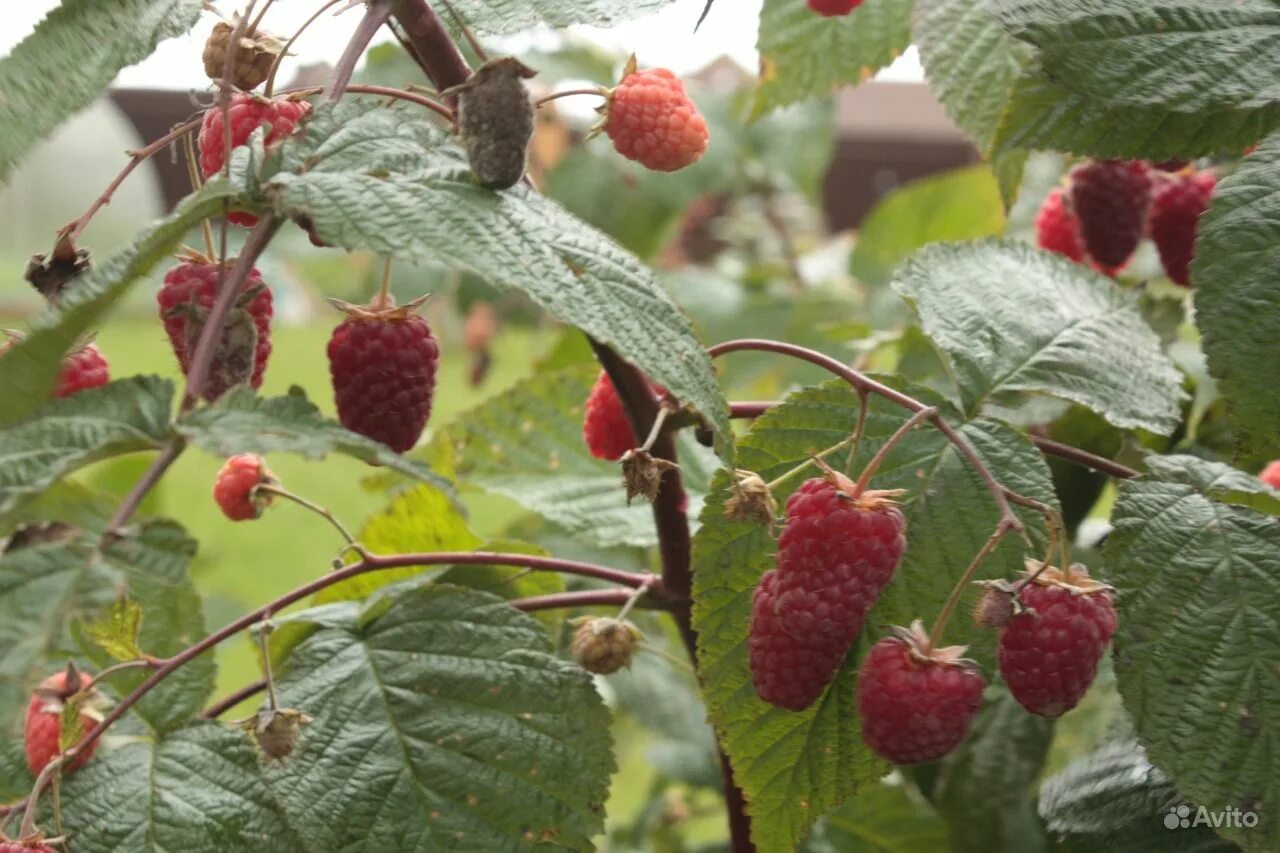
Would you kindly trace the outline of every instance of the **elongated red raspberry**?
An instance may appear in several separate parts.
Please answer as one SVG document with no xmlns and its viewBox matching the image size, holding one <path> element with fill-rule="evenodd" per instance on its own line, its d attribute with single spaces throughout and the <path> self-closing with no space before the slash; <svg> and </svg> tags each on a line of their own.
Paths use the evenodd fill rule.
<svg viewBox="0 0 1280 853">
<path fill-rule="evenodd" d="M 904 518 L 896 504 L 881 493 L 867 492 L 857 496 L 853 483 L 832 471 L 826 477 L 807 480 L 787 501 L 785 526 L 779 540 L 775 571 L 766 573 L 754 596 L 749 645 L 750 666 L 757 692 L 764 701 L 791 710 L 802 710 L 822 695 L 863 626 L 866 615 L 895 572 L 906 546 Z"/>
<path fill-rule="evenodd" d="M 255 390 L 260 387 L 272 349 L 270 325 L 273 314 L 273 303 L 271 291 L 256 268 L 251 270 L 229 315 L 214 355 L 209 374 L 201 393 L 205 401 L 213 401 L 235 385 L 247 383 Z M 195 255 L 167 271 L 157 297 L 161 318 L 183 372 L 187 371 L 209 311 L 215 301 L 219 276 L 219 266 Z M 227 272 L 233 262 L 227 261 Z"/>
<path fill-rule="evenodd" d="M 892 762 L 905 765 L 936 761 L 951 752 L 964 740 L 981 705 L 985 681 L 975 665 L 961 657 L 965 647 L 932 648 L 920 622 L 916 620 L 910 629 L 897 628 L 894 635 L 876 643 L 862 662 L 856 690 L 858 712 L 861 720 L 863 739 L 873 751 Z"/>
<path fill-rule="evenodd" d="M 1275 460 L 1271 462 L 1260 472 L 1259 477 L 1262 481 L 1274 489 L 1280 490 L 1280 460 Z"/>
<path fill-rule="evenodd" d="M 1086 256 L 1080 239 L 1079 222 L 1067 205 L 1065 190 L 1060 187 L 1052 190 L 1046 197 L 1035 219 L 1037 245 L 1041 248 L 1063 255 L 1076 262 L 1083 262 Z"/>
<path fill-rule="evenodd" d="M 264 460 L 256 454 L 241 454 L 229 458 L 217 475 L 213 489 L 214 499 L 228 519 L 235 521 L 249 520 L 259 518 L 272 499 L 272 494 L 268 492 L 255 492 L 255 488 L 261 485 L 272 485 L 278 482 L 267 467 Z"/>
<path fill-rule="evenodd" d="M 1216 176 L 1210 170 L 1180 174 L 1158 182 L 1153 199 L 1148 226 L 1149 233 L 1158 250 L 1163 267 L 1171 280 L 1182 286 L 1191 286 L 1190 265 L 1194 257 L 1194 244 L 1201 215 L 1207 210 L 1216 186 Z"/>
<path fill-rule="evenodd" d="M 402 307 L 359 307 L 335 302 L 349 317 L 333 331 L 327 350 L 337 410 L 342 424 L 348 429 L 386 445 L 396 452 L 405 452 L 413 447 L 423 432 L 431 411 L 440 352 L 438 344 L 425 319 L 414 312 L 423 300 L 419 299 Z"/>
<path fill-rule="evenodd" d="M 603 127 L 619 153 L 651 170 L 669 172 L 683 168 L 698 161 L 706 150 L 710 133 L 705 120 L 687 94 L 683 84 L 671 71 L 663 68 L 637 71 L 631 65 L 622 80 L 609 95 Z"/>
<path fill-rule="evenodd" d="M 268 100 L 249 94 L 237 93 L 232 95 L 227 112 L 231 131 L 231 149 L 245 144 L 255 129 L 265 124 L 271 125 L 264 142 L 268 146 L 293 133 L 297 124 L 311 107 L 306 101 L 282 99 Z M 198 139 L 200 167 L 205 178 L 210 178 L 221 171 L 228 155 L 224 131 L 223 111 L 216 105 L 205 111 Z M 257 216 L 242 212 L 231 212 L 227 219 L 232 222 L 249 228 L 257 223 Z"/>
<path fill-rule="evenodd" d="M 1150 167 L 1141 160 L 1096 160 L 1077 167 L 1070 173 L 1070 207 L 1079 221 L 1083 246 L 1088 255 L 1106 272 L 1113 273 L 1125 265 L 1136 249 L 1145 232 L 1146 219 L 1151 203 L 1152 183 Z"/>
<path fill-rule="evenodd" d="M 65 357 L 61 363 L 55 389 L 55 397 L 66 397 L 79 391 L 104 385 L 109 382 L 109 371 L 107 361 L 95 344 L 90 343 Z"/>
<path fill-rule="evenodd" d="M 1027 610 L 1011 618 L 1001 632 L 998 650 L 999 669 L 1014 698 L 1030 712 L 1050 718 L 1057 717 L 1076 706 L 1094 680 L 1101 657 L 1118 624 L 1109 588 L 1089 578 L 1083 566 L 1074 565 L 1069 578 L 1056 568 L 1045 569 L 1033 583 L 1022 588 L 1019 597 Z M 1028 572 L 1033 573 L 1041 564 L 1028 560 Z"/>
<path fill-rule="evenodd" d="M 60 753 L 59 740 L 61 729 L 60 715 L 66 701 L 78 692 L 89 689 L 92 683 L 91 677 L 69 666 L 67 671 L 59 672 L 46 678 L 32 694 L 26 713 L 24 725 L 24 746 L 29 770 L 36 775 Z M 89 759 L 98 745 L 96 740 L 74 758 L 62 771 L 69 772 L 80 769 Z M 90 713 L 81 713 L 81 724 L 86 735 L 98 722 Z"/>
<path fill-rule="evenodd" d="M 808 0 L 808 7 L 813 11 L 821 15 L 831 17 L 848 15 L 864 1 L 862 0 Z"/>
<path fill-rule="evenodd" d="M 583 427 L 584 439 L 592 455 L 603 460 L 617 461 L 630 450 L 639 446 L 639 442 L 633 432 L 621 401 L 613 384 L 606 373 L 602 369 L 586 400 Z M 656 398 L 666 393 L 662 386 L 650 383 Z"/>
</svg>

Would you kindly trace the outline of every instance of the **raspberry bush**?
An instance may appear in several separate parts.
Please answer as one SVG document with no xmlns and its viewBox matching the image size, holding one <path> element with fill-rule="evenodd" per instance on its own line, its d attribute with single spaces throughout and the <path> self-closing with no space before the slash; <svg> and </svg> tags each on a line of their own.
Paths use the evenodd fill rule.
<svg viewBox="0 0 1280 853">
<path fill-rule="evenodd" d="M 271 0 L 223 10 L 197 0 L 66 0 L 0 63 L 0 182 L 46 137 L 165 40 L 202 26 L 211 39 L 189 58 L 211 81 L 198 113 L 134 150 L 101 194 L 60 200 L 73 218 L 33 252 L 25 276 L 46 303 L 0 346 L 0 850 L 856 850 L 952 850 L 1275 849 L 1279 846 L 1280 474 L 1280 341 L 1280 148 L 1271 3 L 1203 0 L 764 0 L 758 78 L 729 91 L 631 57 L 565 49 L 487 57 L 485 40 L 535 26 L 605 25 L 664 7 L 664 0 L 370 1 L 349 5 L 350 41 L 319 86 L 287 87 L 288 45 L 306 32 L 274 34 Z M 983 161 L 890 191 L 851 239 L 825 234 L 819 207 L 835 141 L 831 91 L 855 84 L 918 44 L 931 88 Z M 193 192 L 126 246 L 94 245 L 93 219 L 137 166 L 172 152 L 190 168 Z M 284 336 L 297 280 L 336 305 L 306 361 L 326 367 L 331 383 L 289 387 L 300 366 Z M 154 288 L 147 328 L 176 355 L 133 376 L 108 334 L 145 280 Z M 225 594 L 231 540 L 249 528 L 280 546 L 253 558 L 251 604 Z M 358 528 L 305 492 L 320 482 L 366 515 Z M 330 538 L 302 583 L 282 582 L 316 546 L 303 512 Z M 1201 808 L 1228 818 L 1171 832 L 1165 818 Z M 188 463 L 203 453 L 222 471 L 187 489 Z M 741 12 L 711 1 L 696 9 L 708 29 Z M 598 108 L 595 126 L 558 109 L 571 96 Z M 238 646 L 253 657 L 249 676 L 226 652 Z M 404 46 L 369 44 L 388 27 Z"/>
</svg>

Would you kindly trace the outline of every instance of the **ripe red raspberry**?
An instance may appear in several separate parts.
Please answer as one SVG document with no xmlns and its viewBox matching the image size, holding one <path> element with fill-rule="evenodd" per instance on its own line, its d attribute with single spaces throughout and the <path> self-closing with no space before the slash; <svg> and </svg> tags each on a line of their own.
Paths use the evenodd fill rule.
<svg viewBox="0 0 1280 853">
<path fill-rule="evenodd" d="M 1083 262 L 1086 256 L 1080 239 L 1079 223 L 1074 214 L 1067 205 L 1065 190 L 1059 187 L 1052 190 L 1045 199 L 1035 219 L 1037 243 L 1039 247 L 1065 256 L 1075 262 Z"/>
<path fill-rule="evenodd" d="M 439 359 L 439 346 L 425 319 L 415 313 L 424 297 L 399 308 L 375 304 L 363 308 L 334 301 L 349 317 L 333 331 L 327 350 L 337 410 L 343 426 L 402 453 L 412 448 L 423 432 L 431 411 Z"/>
<path fill-rule="evenodd" d="M 1048 568 L 1020 591 L 1019 597 L 1027 610 L 1012 617 L 1001 632 L 998 653 L 1000 671 L 1014 698 L 1030 712 L 1054 719 L 1076 706 L 1094 680 L 1100 659 L 1116 628 L 1117 622 L 1109 588 L 1089 578 L 1083 566 L 1073 565 L 1069 578 L 1056 568 Z M 1039 568 L 1039 562 L 1027 561 L 1029 574 Z"/>
<path fill-rule="evenodd" d="M 26 714 L 24 728 L 24 743 L 28 767 L 33 775 L 38 775 L 50 761 L 60 754 L 59 739 L 61 728 L 60 715 L 65 702 L 78 692 L 90 689 L 92 682 L 91 676 L 78 671 L 72 663 L 67 669 L 47 677 L 32 694 Z M 78 770 L 89 760 L 98 743 L 94 741 L 64 768 L 63 773 Z M 81 711 L 81 724 L 86 735 L 98 721 L 93 714 Z"/>
<path fill-rule="evenodd" d="M 234 385 L 247 383 L 254 389 L 259 388 L 272 350 L 270 327 L 273 310 L 272 294 L 257 269 L 252 269 L 243 286 L 240 296 L 229 314 L 201 395 L 207 401 L 212 402 Z M 157 298 L 161 318 L 182 370 L 186 373 L 209 311 L 215 301 L 220 268 L 203 257 L 193 255 L 167 272 Z"/>
<path fill-rule="evenodd" d="M 612 461 L 620 460 L 628 451 L 638 447 L 640 443 L 634 434 L 620 399 L 612 382 L 602 369 L 586 400 L 583 428 L 583 435 L 589 450 L 596 458 Z M 656 397 L 666 394 L 664 387 L 650 383 Z"/>
<path fill-rule="evenodd" d="M 813 11 L 821 15 L 831 17 L 848 15 L 856 8 L 861 5 L 862 0 L 808 0 L 808 7 Z"/>
<path fill-rule="evenodd" d="M 1149 233 L 1159 252 L 1163 267 L 1171 280 L 1182 286 L 1191 286 L 1189 266 L 1194 256 L 1194 245 L 1200 217 L 1208 207 L 1216 186 L 1216 176 L 1209 170 L 1178 175 L 1159 182 L 1155 191 L 1148 226 Z"/>
<path fill-rule="evenodd" d="M 31 838 L 17 841 L 5 839 L 0 835 L 0 853 L 58 853 L 54 848 L 43 843 L 43 836 L 37 835 Z"/>
<path fill-rule="evenodd" d="M 249 94 L 235 93 L 231 98 L 228 110 L 232 148 L 245 144 L 255 129 L 264 124 L 271 125 L 264 142 L 268 147 L 293 132 L 297 124 L 311 107 L 306 101 L 282 99 L 268 100 Z M 200 166 L 205 179 L 212 177 L 221 171 L 228 155 L 224 135 L 223 111 L 216 105 L 205 111 L 198 140 Z M 227 219 L 232 222 L 249 228 L 257 223 L 257 216 L 242 212 L 231 212 Z"/>
<path fill-rule="evenodd" d="M 79 391 L 104 385 L 109 382 L 108 362 L 94 343 L 90 343 L 65 357 L 61 363 L 55 390 L 55 397 L 66 397 Z"/>
<path fill-rule="evenodd" d="M 1151 201 L 1152 183 L 1150 168 L 1143 160 L 1096 160 L 1077 167 L 1071 171 L 1070 206 L 1079 222 L 1083 245 L 1088 255 L 1106 272 L 1113 273 L 1125 265 L 1136 249 L 1145 232 L 1146 220 Z"/>
<path fill-rule="evenodd" d="M 213 489 L 214 499 L 227 517 L 234 521 L 257 519 L 272 501 L 271 492 L 254 492 L 256 487 L 262 485 L 273 485 L 278 482 L 272 474 L 261 457 L 254 454 L 242 454 L 229 458 L 217 475 Z"/>
<path fill-rule="evenodd" d="M 859 673 L 856 695 L 864 742 L 874 751 L 891 762 L 907 765 L 936 761 L 951 752 L 964 740 L 981 705 L 985 681 L 973 663 L 962 658 L 965 647 L 931 648 L 927 634 L 918 620 L 908 629 L 896 628 L 895 634 L 876 643 L 863 661 Z"/>
<path fill-rule="evenodd" d="M 775 570 L 765 573 L 754 596 L 749 645 L 750 667 L 758 695 L 766 702 L 792 710 L 802 710 L 822 695 L 863 626 L 866 615 L 895 572 L 906 546 L 905 520 L 896 504 L 881 492 L 857 493 L 854 484 L 842 475 L 830 471 L 825 477 L 806 480 L 787 502 L 785 525 L 779 540 Z"/>
<path fill-rule="evenodd" d="M 1280 490 L 1280 460 L 1275 460 L 1271 462 L 1260 472 L 1259 477 L 1262 481 L 1274 489 Z"/>
<path fill-rule="evenodd" d="M 605 109 L 603 128 L 619 153 L 651 170 L 669 172 L 689 166 L 700 159 L 708 146 L 709 132 L 706 122 L 686 93 L 683 83 L 668 69 L 635 70 L 633 59 L 619 84 L 610 93 Z"/>
</svg>

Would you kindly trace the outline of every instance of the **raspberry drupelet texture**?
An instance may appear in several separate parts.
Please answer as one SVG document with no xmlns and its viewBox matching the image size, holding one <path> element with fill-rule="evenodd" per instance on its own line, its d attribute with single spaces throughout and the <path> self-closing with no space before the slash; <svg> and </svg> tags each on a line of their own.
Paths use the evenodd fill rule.
<svg viewBox="0 0 1280 853">
<path fill-rule="evenodd" d="M 705 120 L 687 94 L 683 84 L 670 70 L 660 68 L 628 73 L 610 95 L 603 127 L 620 154 L 652 170 L 670 172 L 689 166 L 701 158 L 708 145 L 709 131 Z"/>
<path fill-rule="evenodd" d="M 609 461 L 618 461 L 630 450 L 639 446 L 639 441 L 634 434 L 619 396 L 607 373 L 602 369 L 586 400 L 583 427 L 584 439 L 592 456 Z M 657 385 L 651 385 L 656 397 L 665 394 L 665 389 Z"/>
<path fill-rule="evenodd" d="M 102 386 L 109 382 L 109 370 L 107 361 L 95 344 L 91 343 L 69 354 L 61 363 L 55 387 L 55 397 L 65 397 L 83 390 Z"/>
<path fill-rule="evenodd" d="M 258 485 L 277 483 L 261 457 L 254 454 L 241 454 L 228 459 L 216 477 L 213 492 L 214 499 L 227 518 L 234 521 L 258 519 L 270 502 L 271 493 L 253 491 Z"/>
<path fill-rule="evenodd" d="M 336 405 L 341 423 L 348 429 L 384 444 L 400 454 L 411 449 L 422 434 L 431 412 L 440 353 L 437 341 L 425 319 L 415 314 L 405 309 L 352 309 L 349 317 L 334 330 L 327 349 Z"/>
<path fill-rule="evenodd" d="M 235 385 L 247 382 L 254 390 L 260 387 L 272 350 L 270 326 L 273 313 L 273 297 L 257 269 L 252 269 L 230 314 L 215 352 L 201 396 L 210 403 Z M 167 272 L 157 298 L 162 321 L 182 370 L 187 372 L 206 318 L 216 298 L 220 266 L 202 259 L 184 261 Z"/>
<path fill-rule="evenodd" d="M 1146 221 L 1152 197 L 1151 169 L 1146 162 L 1139 160 L 1096 160 L 1074 168 L 1070 174 L 1070 207 L 1079 221 L 1082 241 L 1086 253 L 1105 272 L 1111 275 L 1125 265 L 1133 254 L 1146 231 Z"/>
<path fill-rule="evenodd" d="M 231 96 L 228 112 L 232 148 L 245 144 L 255 129 L 265 124 L 271 125 L 264 142 L 268 146 L 293 133 L 297 124 L 310 109 L 308 102 L 279 99 L 269 101 L 249 94 L 236 93 Z M 216 104 L 205 111 L 198 139 L 200 165 L 203 176 L 207 179 L 219 173 L 223 168 L 228 154 L 225 143 L 223 112 Z M 256 224 L 257 216 L 242 212 L 231 212 L 227 218 L 235 224 L 250 227 Z"/>
<path fill-rule="evenodd" d="M 862 629 L 866 615 L 895 572 L 906 546 L 904 517 L 895 503 L 870 491 L 854 498 L 851 483 L 838 475 L 806 480 L 787 502 L 785 526 L 779 540 L 775 571 L 765 573 L 754 597 L 749 645 L 750 666 L 757 692 L 764 701 L 790 710 L 802 710 L 818 698 L 834 677 L 846 653 Z"/>
<path fill-rule="evenodd" d="M 31 696 L 24 722 L 24 744 L 28 769 L 35 776 L 61 752 L 59 745 L 61 726 L 60 716 L 65 702 L 77 693 L 90 688 L 92 680 L 87 674 L 76 672 L 70 681 L 66 670 L 47 677 Z M 96 740 L 63 768 L 63 772 L 71 772 L 83 767 L 98 746 Z M 90 714 L 81 713 L 81 725 L 86 735 L 97 723 Z"/>
<path fill-rule="evenodd" d="M 1262 481 L 1274 489 L 1280 490 L 1280 460 L 1275 460 L 1271 462 L 1260 472 L 1259 477 Z"/>
<path fill-rule="evenodd" d="M 1149 233 L 1158 250 L 1161 261 L 1166 273 L 1172 281 L 1187 288 L 1191 285 L 1190 266 L 1194 256 L 1194 246 L 1200 217 L 1207 210 L 1216 187 L 1216 177 L 1211 171 L 1179 174 L 1158 183 L 1152 204 L 1148 226 Z"/>
<path fill-rule="evenodd" d="M 927 638 L 917 624 L 912 629 L 918 636 L 913 639 L 905 631 L 877 642 L 862 662 L 857 687 L 857 703 L 864 741 L 877 754 L 896 764 L 908 765 L 936 761 L 954 750 L 965 738 L 981 706 L 985 680 L 972 664 L 959 658 L 960 647 L 927 651 Z"/>
<path fill-rule="evenodd" d="M 1076 262 L 1084 262 L 1085 256 L 1079 232 L 1079 222 L 1066 204 L 1066 194 L 1064 188 L 1055 188 L 1046 197 L 1035 219 L 1036 239 L 1039 247 L 1062 255 Z"/>
<path fill-rule="evenodd" d="M 1093 682 L 1102 656 L 1118 625 L 1109 588 L 1089 579 L 1082 566 L 1073 566 L 1071 577 L 1066 580 L 1058 569 L 1048 569 L 1018 593 L 1026 611 L 1012 617 L 1001 632 L 998 649 L 999 669 L 1014 698 L 1027 710 L 1037 715 L 1054 718 L 1075 707 Z"/>
<path fill-rule="evenodd" d="M 808 0 L 808 7 L 813 11 L 823 16 L 832 17 L 848 15 L 861 4 L 864 0 Z"/>
</svg>

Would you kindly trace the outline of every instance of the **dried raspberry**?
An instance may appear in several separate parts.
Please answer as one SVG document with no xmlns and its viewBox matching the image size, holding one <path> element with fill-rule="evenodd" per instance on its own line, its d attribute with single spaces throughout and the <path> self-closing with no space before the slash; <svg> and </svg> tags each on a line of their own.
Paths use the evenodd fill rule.
<svg viewBox="0 0 1280 853">
<path fill-rule="evenodd" d="M 749 645 L 751 669 L 757 692 L 764 701 L 791 710 L 804 709 L 820 696 L 835 675 L 850 646 L 861 631 L 867 613 L 896 570 L 906 545 L 904 518 L 894 502 L 876 491 L 857 495 L 853 482 L 831 471 L 826 477 L 809 479 L 788 499 L 785 525 L 779 540 L 776 569 L 764 575 L 754 597 Z"/>
<path fill-rule="evenodd" d="M 975 666 L 962 658 L 965 647 L 932 648 L 920 622 L 916 620 L 910 629 L 896 629 L 895 635 L 876 642 L 862 663 L 857 684 L 857 703 L 864 741 L 873 751 L 892 762 L 905 765 L 936 761 L 954 750 L 964 739 L 981 706 L 985 680 Z"/>
<path fill-rule="evenodd" d="M 611 674 L 622 668 L 630 666 L 634 649 L 644 635 L 629 621 L 606 617 L 584 617 L 574 621 L 578 626 L 571 643 L 570 651 L 575 661 L 587 671 L 597 674 Z"/>
<path fill-rule="evenodd" d="M 1280 490 L 1280 460 L 1275 460 L 1271 462 L 1260 472 L 1259 477 L 1262 481 L 1274 489 Z"/>
<path fill-rule="evenodd" d="M 252 269 L 242 288 L 241 294 L 229 314 L 201 395 L 207 401 L 212 402 L 234 385 L 247 383 L 254 389 L 259 388 L 272 350 L 270 328 L 273 311 L 272 295 L 257 269 Z M 206 318 L 215 300 L 219 276 L 219 266 L 193 254 L 165 274 L 163 285 L 156 295 L 161 317 L 183 373 L 187 372 Z M 235 262 L 227 261 L 226 270 Z"/>
<path fill-rule="evenodd" d="M 228 459 L 217 475 L 213 489 L 214 499 L 227 517 L 234 521 L 257 519 L 271 502 L 273 495 L 269 492 L 254 491 L 260 485 L 273 485 L 278 482 L 272 474 L 261 457 L 254 454 L 241 454 Z"/>
<path fill-rule="evenodd" d="M 28 767 L 32 774 L 38 775 L 50 761 L 60 754 L 59 739 L 61 731 L 60 715 L 66 702 L 75 694 L 91 689 L 92 678 L 69 663 L 67 670 L 48 676 L 32 694 L 26 713 L 24 728 L 24 743 Z M 64 768 L 62 772 L 71 772 L 80 769 L 89 759 L 98 745 L 95 740 Z M 80 722 L 86 735 L 97 723 L 96 715 L 82 711 Z"/>
<path fill-rule="evenodd" d="M 1074 168 L 1071 173 L 1070 206 L 1079 222 L 1083 245 L 1087 253 L 1104 271 L 1112 273 L 1125 265 L 1136 249 L 1145 231 L 1146 219 L 1151 200 L 1152 186 L 1150 167 L 1141 160 L 1097 160 Z"/>
<path fill-rule="evenodd" d="M 439 359 L 439 346 L 425 319 L 414 313 L 425 297 L 400 308 L 374 305 L 361 307 L 333 301 L 349 317 L 333 331 L 327 350 L 337 410 L 342 424 L 348 429 L 386 445 L 396 452 L 405 452 L 413 447 L 423 432 L 431 411 Z"/>
<path fill-rule="evenodd" d="M 516 184 L 524 175 L 527 151 L 533 132 L 533 107 L 522 79 L 534 77 L 537 73 L 511 56 L 489 60 L 471 75 L 464 83 L 446 90 L 443 95 L 457 98 L 457 125 L 472 171 L 481 185 L 491 189 L 506 189 Z"/>
<path fill-rule="evenodd" d="M 65 397 L 85 389 L 99 387 L 109 382 L 108 362 L 94 343 L 90 343 L 65 357 L 61 363 L 55 389 L 55 397 Z"/>
<path fill-rule="evenodd" d="M 231 82 L 234 87 L 247 91 L 255 88 L 265 82 L 276 59 L 283 52 L 284 42 L 265 33 L 245 31 L 235 51 L 231 72 Z M 205 45 L 202 56 L 205 73 L 215 83 L 224 77 L 227 56 L 238 21 L 231 22 L 219 21 L 214 27 Z"/>
<path fill-rule="evenodd" d="M 1200 217 L 1208 207 L 1216 186 L 1216 176 L 1210 170 L 1183 174 L 1160 182 L 1155 191 L 1148 226 L 1149 233 L 1158 250 L 1163 267 L 1171 280 L 1182 286 L 1190 286 L 1190 265 L 1194 256 L 1194 245 Z"/>
<path fill-rule="evenodd" d="M 1063 188 L 1055 188 L 1046 197 L 1035 219 L 1037 243 L 1039 247 L 1065 256 L 1075 262 L 1083 262 L 1085 258 L 1084 249 L 1080 242 L 1079 223 L 1066 203 L 1066 194 Z"/>
<path fill-rule="evenodd" d="M 586 400 L 583 430 L 584 438 L 591 454 L 597 458 L 612 461 L 620 460 L 626 452 L 639 445 L 617 392 L 606 372 L 602 370 Z M 661 386 L 651 385 L 656 395 L 666 394 Z"/>
<path fill-rule="evenodd" d="M 1031 583 L 1022 588 L 1019 594 L 1026 611 L 1013 617 L 1001 631 L 998 653 L 999 669 L 1014 698 L 1032 713 L 1051 718 L 1060 716 L 1078 703 L 1095 678 L 1098 664 L 1117 624 L 1109 588 L 1089 578 L 1083 566 L 1074 565 L 1069 577 L 1056 568 L 1047 568 Z M 1032 574 L 1041 565 L 1035 561 L 1028 561 L 1027 571 Z"/>
<path fill-rule="evenodd" d="M 709 132 L 706 122 L 686 93 L 682 82 L 668 69 L 635 71 L 634 56 L 620 84 L 612 90 L 604 107 L 603 128 L 620 154 L 652 170 L 669 172 L 683 168 L 699 160 L 707 148 Z"/>
<path fill-rule="evenodd" d="M 293 132 L 297 124 L 311 108 L 306 101 L 282 99 L 266 100 L 249 94 L 237 93 L 231 96 L 228 112 L 231 131 L 231 147 L 235 148 L 246 143 L 255 129 L 265 124 L 271 125 L 264 142 L 268 147 Z M 216 105 L 205 111 L 198 141 L 200 166 L 205 179 L 212 177 L 221 171 L 228 155 L 224 137 L 223 111 Z M 230 212 L 228 221 L 248 227 L 256 224 L 257 216 L 242 212 Z"/>
<path fill-rule="evenodd" d="M 264 708 L 259 711 L 251 718 L 243 723 L 243 727 L 250 732 L 265 757 L 271 761 L 283 760 L 294 752 L 300 740 L 303 727 L 312 722 L 312 718 L 303 712 L 290 708 L 280 708 L 276 709 Z"/>
<path fill-rule="evenodd" d="M 808 7 L 813 11 L 821 15 L 829 17 L 848 15 L 861 4 L 863 0 L 808 0 Z"/>
</svg>

